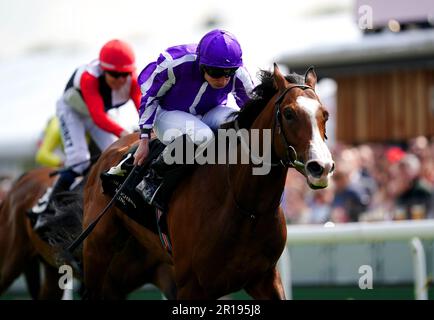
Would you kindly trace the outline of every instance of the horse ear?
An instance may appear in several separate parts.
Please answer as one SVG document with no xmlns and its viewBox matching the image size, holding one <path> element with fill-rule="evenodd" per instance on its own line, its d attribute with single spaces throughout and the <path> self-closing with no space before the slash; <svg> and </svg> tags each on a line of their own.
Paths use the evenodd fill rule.
<svg viewBox="0 0 434 320">
<path fill-rule="evenodd" d="M 284 89 L 286 81 L 284 76 L 283 75 L 280 71 L 276 63 L 274 63 L 274 69 L 273 74 L 274 82 L 274 87 L 279 91 Z"/>
<path fill-rule="evenodd" d="M 306 72 L 305 75 L 305 83 L 310 86 L 310 87 L 315 88 L 315 86 L 317 82 L 317 76 L 314 70 L 314 67 L 312 66 L 310 66 Z"/>
</svg>

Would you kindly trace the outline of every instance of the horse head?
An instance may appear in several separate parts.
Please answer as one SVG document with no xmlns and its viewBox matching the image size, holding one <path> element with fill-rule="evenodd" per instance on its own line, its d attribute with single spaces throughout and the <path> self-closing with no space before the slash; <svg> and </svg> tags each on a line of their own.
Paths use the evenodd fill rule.
<svg viewBox="0 0 434 320">
<path fill-rule="evenodd" d="M 306 177 L 308 185 L 313 189 L 318 189 L 327 187 L 330 177 L 334 170 L 334 163 L 330 152 L 325 142 L 326 138 L 326 122 L 328 118 L 328 113 L 315 92 L 317 77 L 312 66 L 307 70 L 304 77 L 304 81 L 293 82 L 284 77 L 275 63 L 273 76 L 274 86 L 277 91 L 274 98 L 270 102 L 274 102 L 273 148 L 275 153 L 283 165 L 295 168 Z"/>
</svg>

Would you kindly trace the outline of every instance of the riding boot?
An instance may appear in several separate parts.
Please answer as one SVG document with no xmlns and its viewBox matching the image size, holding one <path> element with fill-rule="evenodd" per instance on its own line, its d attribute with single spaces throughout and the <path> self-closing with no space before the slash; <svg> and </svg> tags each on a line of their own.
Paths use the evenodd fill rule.
<svg viewBox="0 0 434 320">
<path fill-rule="evenodd" d="M 137 189 L 141 194 L 143 198 L 148 204 L 157 206 L 159 209 L 163 209 L 163 207 L 157 196 L 158 191 L 162 185 L 164 178 L 164 158 L 161 153 L 156 159 L 152 161 L 147 173 L 144 177 L 142 182 L 137 187 Z"/>
<path fill-rule="evenodd" d="M 174 140 L 171 144 L 167 145 L 157 158 L 152 161 L 150 165 L 147 173 L 140 184 L 136 188 L 136 189 L 147 203 L 156 207 L 163 211 L 167 210 L 167 200 L 161 191 L 161 189 L 170 191 L 174 187 L 173 183 L 165 181 L 166 174 L 170 172 L 171 175 L 176 175 L 176 178 L 169 180 L 174 180 L 178 181 L 192 168 L 191 161 L 187 161 L 187 159 L 194 158 L 194 144 L 187 135 L 183 135 Z M 193 155 L 187 153 L 185 147 L 183 161 L 179 163 L 168 164 L 165 160 L 165 155 L 173 149 L 171 145 L 175 143 L 184 143 L 182 146 L 186 146 L 189 142 L 192 146 Z"/>
<path fill-rule="evenodd" d="M 31 210 L 30 216 L 36 216 L 36 222 L 34 226 L 35 231 L 39 229 L 43 228 L 49 219 L 49 217 L 56 213 L 52 207 L 52 199 L 58 194 L 64 191 L 68 191 L 78 174 L 71 170 L 66 171 L 61 173 L 58 179 L 53 187 L 49 187 L 43 196 L 39 199 L 37 203 Z"/>
</svg>

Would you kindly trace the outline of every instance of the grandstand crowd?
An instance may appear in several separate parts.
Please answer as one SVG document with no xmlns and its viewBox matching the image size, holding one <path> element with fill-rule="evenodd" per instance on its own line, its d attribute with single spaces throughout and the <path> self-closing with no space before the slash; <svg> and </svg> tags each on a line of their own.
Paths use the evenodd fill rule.
<svg viewBox="0 0 434 320">
<path fill-rule="evenodd" d="M 310 190 L 305 182 L 304 177 L 294 170 L 289 170 L 281 205 L 288 223 L 293 224 L 320 224 L 328 222 L 339 223 L 363 221 L 378 221 L 434 218 L 434 138 L 430 139 L 420 136 L 400 145 L 394 144 L 363 144 L 356 146 L 337 144 L 331 148 L 336 167 L 331 183 L 327 188 L 320 190 Z"/>
</svg>

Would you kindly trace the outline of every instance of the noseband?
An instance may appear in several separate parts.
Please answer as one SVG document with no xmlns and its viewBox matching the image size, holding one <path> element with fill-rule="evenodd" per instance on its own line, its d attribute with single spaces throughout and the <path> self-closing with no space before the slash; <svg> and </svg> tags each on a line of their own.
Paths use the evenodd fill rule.
<svg viewBox="0 0 434 320">
<path fill-rule="evenodd" d="M 307 85 L 292 85 L 294 86 L 287 87 L 281 95 L 276 99 L 274 112 L 275 116 L 275 122 L 273 128 L 273 132 L 272 136 L 274 140 L 274 133 L 276 129 L 280 138 L 281 138 L 286 152 L 284 157 L 280 160 L 280 164 L 286 168 L 291 167 L 296 169 L 301 172 L 303 172 L 305 168 L 305 164 L 298 160 L 298 156 L 296 151 L 294 147 L 289 143 L 283 131 L 282 116 L 280 109 L 281 104 L 284 98 L 289 91 L 295 88 L 299 88 L 303 90 L 310 89 L 314 91 L 314 89 Z"/>
</svg>

